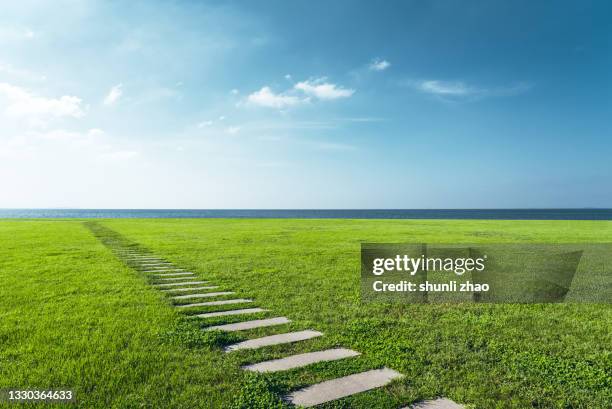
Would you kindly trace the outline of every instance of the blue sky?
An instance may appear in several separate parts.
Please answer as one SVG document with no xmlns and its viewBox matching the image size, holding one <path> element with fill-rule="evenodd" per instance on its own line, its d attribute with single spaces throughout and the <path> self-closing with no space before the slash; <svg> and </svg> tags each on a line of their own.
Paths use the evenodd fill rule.
<svg viewBox="0 0 612 409">
<path fill-rule="evenodd" d="M 0 26 L 0 207 L 167 208 L 476 208 L 505 207 L 612 207 L 612 123 L 612 29 L 608 21 L 612 10 L 608 2 L 454 1 L 391 1 L 139 2 L 77 1 L 33 2 L 28 0 L 3 4 Z"/>
</svg>

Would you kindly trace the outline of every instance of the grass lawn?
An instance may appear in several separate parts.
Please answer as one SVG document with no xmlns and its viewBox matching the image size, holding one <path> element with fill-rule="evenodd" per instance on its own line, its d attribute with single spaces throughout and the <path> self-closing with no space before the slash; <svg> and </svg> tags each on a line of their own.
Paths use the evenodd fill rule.
<svg viewBox="0 0 612 409">
<path fill-rule="evenodd" d="M 424 305 L 360 304 L 359 242 L 538 242 L 545 243 L 612 242 L 612 221 L 324 220 L 116 219 L 96 221 L 95 226 L 105 227 L 227 290 L 236 291 L 235 298 L 253 298 L 258 306 L 271 310 L 248 318 L 283 316 L 293 319 L 290 324 L 228 335 L 201 332 L 185 322 L 166 296 L 148 285 L 145 276 L 126 266 L 89 230 L 83 220 L 3 220 L 0 228 L 0 388 L 74 388 L 79 408 L 151 408 L 270 407 L 287 391 L 324 380 L 385 366 L 407 375 L 387 387 L 354 396 L 324 407 L 369 408 L 396 408 L 422 399 L 445 396 L 475 408 L 611 408 L 612 396 L 612 306 L 579 304 L 517 305 Z M 294 353 L 312 351 L 335 346 L 351 348 L 363 353 L 359 357 L 319 364 L 274 375 L 248 375 L 239 366 Z M 316 329 L 326 336 L 289 345 L 223 354 L 219 346 L 234 341 L 291 330 Z M 208 321 L 220 323 L 240 321 L 240 316 Z"/>
</svg>

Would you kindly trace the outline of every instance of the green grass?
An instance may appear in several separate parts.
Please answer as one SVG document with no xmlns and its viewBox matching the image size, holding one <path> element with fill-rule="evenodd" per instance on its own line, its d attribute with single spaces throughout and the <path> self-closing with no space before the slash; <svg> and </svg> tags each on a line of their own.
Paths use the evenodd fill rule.
<svg viewBox="0 0 612 409">
<path fill-rule="evenodd" d="M 292 319 L 292 324 L 236 334 L 204 334 L 190 321 L 184 321 L 165 296 L 148 285 L 145 277 L 120 262 L 80 220 L 0 221 L 0 388 L 74 387 L 80 408 L 145 407 L 155 408 L 272 407 L 287 390 L 364 370 L 387 366 L 407 375 L 386 388 L 354 396 L 327 407 L 368 408 L 395 408 L 423 399 L 443 396 L 480 408 L 608 408 L 612 399 L 612 306 L 581 304 L 505 305 L 445 304 L 427 305 L 361 304 L 359 296 L 359 246 L 361 242 L 429 242 L 466 243 L 538 242 L 543 243 L 612 242 L 612 222 L 579 221 L 317 220 L 250 220 L 198 219 L 118 220 L 97 221 L 131 242 L 137 243 L 244 298 L 251 298 L 272 312 L 251 316 L 255 318 L 284 315 Z M 362 352 L 360 357 L 320 364 L 266 377 L 244 374 L 240 365 L 294 353 L 341 345 Z M 300 343 L 225 355 L 219 347 L 230 342 L 275 333 L 309 328 L 324 332 L 326 336 Z M 209 322 L 222 323 L 242 320 L 236 317 Z"/>
</svg>

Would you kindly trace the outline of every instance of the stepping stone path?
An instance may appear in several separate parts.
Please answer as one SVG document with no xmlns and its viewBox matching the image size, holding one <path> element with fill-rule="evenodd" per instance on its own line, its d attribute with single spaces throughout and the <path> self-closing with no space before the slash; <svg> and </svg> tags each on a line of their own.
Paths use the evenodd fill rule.
<svg viewBox="0 0 612 409">
<path fill-rule="evenodd" d="M 209 281 L 181 281 L 197 279 L 194 273 L 175 267 L 172 263 L 145 251 L 131 247 L 127 248 L 116 247 L 119 241 L 108 240 L 104 242 L 121 258 L 156 281 L 152 286 L 169 295 L 170 300 L 188 300 L 233 295 L 233 291 L 208 292 L 182 295 L 172 295 L 176 293 L 219 289 L 217 285 L 207 285 Z M 380 368 L 366 371 L 314 384 L 292 392 L 283 399 L 288 402 L 298 406 L 309 407 L 333 401 L 359 393 L 382 387 L 405 375 L 388 368 Z M 352 358 L 361 355 L 356 351 L 344 347 L 297 354 L 243 366 L 243 370 L 261 373 L 284 371 L 306 367 L 313 364 Z M 304 341 L 323 336 L 323 333 L 313 330 L 303 330 L 283 333 L 246 340 L 225 347 L 224 352 L 229 353 L 236 351 L 258 349 L 271 346 Z M 204 327 L 204 331 L 244 331 L 287 324 L 292 321 L 286 317 L 274 317 Z M 269 310 L 257 308 L 241 308 L 190 315 L 187 317 L 204 319 L 208 318 L 261 313 Z M 414 404 L 402 409 L 462 409 L 465 407 L 445 398 L 439 398 Z M 207 307 L 251 303 L 251 299 L 238 298 L 234 299 L 206 301 L 187 304 L 177 304 L 173 307 L 182 310 L 200 307 Z"/>
</svg>

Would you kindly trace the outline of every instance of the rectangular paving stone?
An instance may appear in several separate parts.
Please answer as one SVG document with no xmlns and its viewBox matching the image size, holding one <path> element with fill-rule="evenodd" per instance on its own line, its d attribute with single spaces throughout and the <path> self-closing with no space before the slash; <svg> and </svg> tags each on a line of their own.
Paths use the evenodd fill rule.
<svg viewBox="0 0 612 409">
<path fill-rule="evenodd" d="M 194 275 L 194 273 L 190 272 L 179 272 L 177 273 L 171 273 L 157 274 L 153 274 L 152 277 L 161 277 L 180 276 L 187 276 Z"/>
<path fill-rule="evenodd" d="M 251 349 L 257 349 L 263 347 L 294 342 L 301 341 L 321 336 L 323 335 L 321 332 L 309 330 L 301 331 L 285 333 L 247 340 L 226 347 L 224 352 L 230 352 L 238 350 Z"/>
<path fill-rule="evenodd" d="M 286 400 L 297 406 L 309 407 L 335 400 L 380 387 L 384 386 L 394 379 L 402 377 L 403 375 L 389 368 L 372 370 L 331 380 L 312 385 L 294 392 L 287 396 Z"/>
<path fill-rule="evenodd" d="M 146 260 L 145 259 L 133 259 L 128 258 L 127 261 L 133 263 L 139 263 Z M 156 258 L 154 259 L 146 259 L 147 260 L 146 261 L 159 262 L 163 260 L 161 260 Z"/>
<path fill-rule="evenodd" d="M 169 281 L 173 281 L 190 280 L 194 278 L 196 278 L 192 276 L 180 276 L 182 277 L 177 277 L 163 278 L 151 277 L 155 280 L 164 282 Z"/>
<path fill-rule="evenodd" d="M 138 263 L 136 264 L 143 267 L 147 267 L 153 269 L 175 268 L 179 268 L 177 266 L 173 265 L 170 263 L 165 264 L 155 263 L 150 264 L 142 263 Z"/>
<path fill-rule="evenodd" d="M 248 309 L 243 309 L 223 311 L 207 313 L 199 314 L 191 316 L 189 318 L 207 318 L 223 316 L 238 315 L 245 314 L 249 314 L 263 312 L 268 311 L 261 308 L 250 308 Z"/>
<path fill-rule="evenodd" d="M 458 404 L 453 401 L 449 399 L 443 398 L 433 400 L 429 400 L 417 403 L 409 407 L 406 407 L 402 409 L 466 409 L 463 405 Z"/>
<path fill-rule="evenodd" d="M 170 298 L 175 299 L 179 300 L 181 299 L 202 298 L 213 297 L 217 296 L 234 294 L 234 292 L 209 292 L 211 293 L 190 294 L 189 295 L 175 296 L 174 296 Z"/>
<path fill-rule="evenodd" d="M 140 265 L 142 266 L 137 266 L 143 269 L 146 269 L 150 271 L 157 271 L 176 270 L 183 270 L 184 272 L 184 269 L 174 266 L 163 266 L 159 267 L 151 266 L 144 266 Z"/>
<path fill-rule="evenodd" d="M 173 283 L 153 284 L 154 287 L 167 287 L 174 286 L 189 285 L 206 284 L 209 282 L 207 281 L 194 281 L 192 282 L 187 282 Z"/>
<path fill-rule="evenodd" d="M 142 266 L 157 267 L 167 267 L 172 265 L 172 263 L 166 262 L 146 262 L 142 263 L 137 263 Z"/>
<path fill-rule="evenodd" d="M 167 271 L 180 270 L 184 271 L 184 269 L 177 267 L 173 266 L 153 267 L 146 266 L 142 266 L 140 267 L 148 269 L 148 271 L 156 272 Z"/>
<path fill-rule="evenodd" d="M 205 306 L 227 305 L 234 304 L 245 303 L 249 303 L 253 301 L 249 299 L 232 299 L 230 300 L 224 300 L 205 302 L 189 304 L 180 305 L 176 305 L 177 308 L 185 308 Z"/>
<path fill-rule="evenodd" d="M 185 272 L 185 270 L 181 269 L 166 269 L 164 270 L 143 270 L 143 272 L 148 273 L 152 273 L 169 272 Z"/>
<path fill-rule="evenodd" d="M 166 292 L 186 292 L 196 290 L 212 289 L 216 289 L 220 287 L 217 286 L 205 286 L 201 287 L 183 288 L 177 288 L 161 289 L 161 291 Z"/>
<path fill-rule="evenodd" d="M 137 261 L 155 261 L 159 262 L 164 261 L 163 259 L 158 257 L 144 256 L 128 256 L 127 258 L 128 260 Z"/>
<path fill-rule="evenodd" d="M 220 330 L 221 331 L 229 331 L 227 332 L 246 330 L 258 328 L 285 324 L 291 322 L 288 318 L 284 317 L 275 317 L 275 318 L 255 320 L 248 321 L 235 323 L 231 324 L 227 324 L 212 326 L 205 328 L 206 331 Z"/>
<path fill-rule="evenodd" d="M 241 367 L 245 370 L 262 373 L 265 372 L 271 372 L 282 371 L 302 367 L 316 363 L 321 362 L 333 361 L 360 355 L 360 353 L 349 349 L 341 348 L 337 348 L 320 351 L 294 355 L 284 358 L 271 360 Z"/>
</svg>

